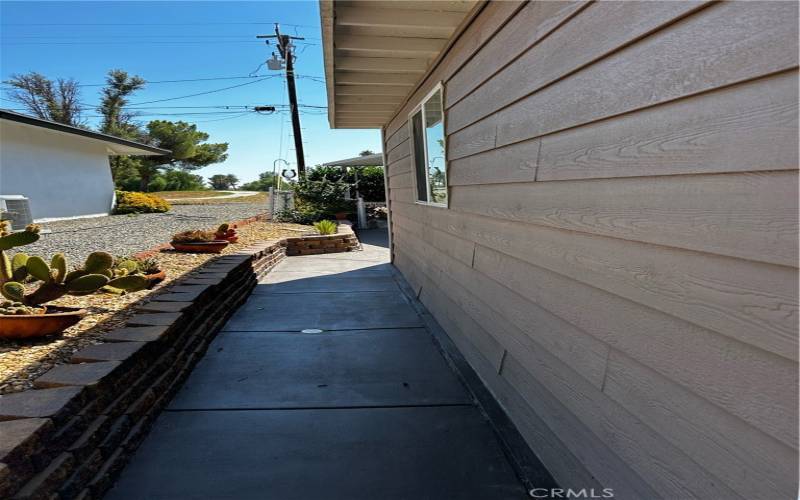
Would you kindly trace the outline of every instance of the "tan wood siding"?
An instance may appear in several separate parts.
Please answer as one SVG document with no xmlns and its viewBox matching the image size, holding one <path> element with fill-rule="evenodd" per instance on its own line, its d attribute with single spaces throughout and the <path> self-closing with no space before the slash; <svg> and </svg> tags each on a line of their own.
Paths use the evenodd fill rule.
<svg viewBox="0 0 800 500">
<path fill-rule="evenodd" d="M 384 130 L 395 264 L 498 399 L 534 449 L 564 487 L 613 487 L 621 498 L 790 498 L 796 494 L 798 459 L 798 103 L 797 4 L 786 2 L 489 2 Z M 406 115 L 437 82 L 444 81 L 450 205 L 447 209 L 414 204 L 414 182 Z"/>
</svg>

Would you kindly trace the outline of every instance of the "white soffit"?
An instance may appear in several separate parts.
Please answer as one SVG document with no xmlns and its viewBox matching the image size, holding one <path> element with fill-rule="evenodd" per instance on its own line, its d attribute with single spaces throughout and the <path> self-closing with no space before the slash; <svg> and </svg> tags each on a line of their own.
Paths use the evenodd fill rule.
<svg viewBox="0 0 800 500">
<path fill-rule="evenodd" d="M 320 4 L 327 89 L 329 123 L 332 128 L 379 128 L 390 120 L 408 96 L 416 87 L 479 2 L 475 0 L 414 1 L 410 0 L 380 1 L 346 0 L 321 0 Z"/>
</svg>

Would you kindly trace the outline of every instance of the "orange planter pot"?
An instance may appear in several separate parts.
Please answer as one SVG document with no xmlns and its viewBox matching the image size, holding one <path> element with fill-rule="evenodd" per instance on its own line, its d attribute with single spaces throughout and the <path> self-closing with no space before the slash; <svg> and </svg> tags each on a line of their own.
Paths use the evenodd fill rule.
<svg viewBox="0 0 800 500">
<path fill-rule="evenodd" d="M 26 315 L 0 315 L 0 338 L 13 339 L 34 338 L 58 334 L 77 323 L 88 313 L 83 309 L 49 306 L 44 314 Z"/>
<path fill-rule="evenodd" d="M 230 243 L 225 240 L 215 240 L 208 242 L 182 243 L 172 242 L 170 244 L 175 250 L 183 252 L 194 253 L 220 253 Z"/>
<path fill-rule="evenodd" d="M 144 276 L 148 281 L 148 289 L 151 288 L 166 278 L 166 272 L 163 270 L 157 273 L 145 275 Z"/>
</svg>

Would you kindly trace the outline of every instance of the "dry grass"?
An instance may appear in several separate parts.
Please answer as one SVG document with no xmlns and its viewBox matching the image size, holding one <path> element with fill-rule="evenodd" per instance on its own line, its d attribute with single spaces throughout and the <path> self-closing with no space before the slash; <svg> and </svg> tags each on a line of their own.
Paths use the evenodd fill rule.
<svg viewBox="0 0 800 500">
<path fill-rule="evenodd" d="M 101 342 L 104 333 L 122 325 L 133 313 L 134 306 L 146 302 L 167 285 L 216 256 L 212 254 L 190 254 L 171 251 L 163 251 L 155 254 L 168 278 L 153 289 L 123 295 L 97 294 L 79 297 L 65 296 L 52 304 L 86 309 L 90 312 L 81 322 L 65 331 L 61 336 L 21 341 L 0 340 L 0 394 L 23 391 L 32 387 L 32 381 L 55 365 L 67 362 L 72 354 L 85 346 Z M 222 253 L 231 253 L 259 241 L 272 240 L 313 231 L 312 227 L 293 224 L 267 223 L 258 221 L 239 228 L 239 240 L 237 244 L 229 245 Z"/>
<path fill-rule="evenodd" d="M 190 198 L 200 198 L 221 196 L 231 194 L 231 191 L 217 191 L 209 190 L 207 191 L 168 191 L 147 193 L 171 200 L 175 199 Z"/>
<path fill-rule="evenodd" d="M 207 197 L 207 199 L 197 200 L 199 199 L 185 200 L 180 200 L 170 201 L 171 204 L 176 205 L 205 205 L 228 204 L 244 203 L 249 204 L 264 204 L 265 208 L 268 198 L 268 192 L 261 192 L 255 195 L 232 198 L 215 199 L 215 197 Z"/>
</svg>

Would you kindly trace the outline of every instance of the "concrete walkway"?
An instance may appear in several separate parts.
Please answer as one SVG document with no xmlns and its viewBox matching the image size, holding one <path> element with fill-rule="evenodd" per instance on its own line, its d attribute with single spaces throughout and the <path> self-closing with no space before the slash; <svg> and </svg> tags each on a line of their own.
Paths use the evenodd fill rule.
<svg viewBox="0 0 800 500">
<path fill-rule="evenodd" d="M 505 457 L 491 427 L 446 362 L 417 313 L 397 286 L 382 232 L 362 232 L 363 252 L 287 258 L 270 274 L 224 328 L 169 407 L 165 410 L 107 498 L 114 499 L 347 499 L 526 499 L 525 491 Z"/>
</svg>

